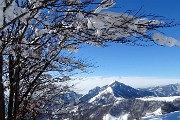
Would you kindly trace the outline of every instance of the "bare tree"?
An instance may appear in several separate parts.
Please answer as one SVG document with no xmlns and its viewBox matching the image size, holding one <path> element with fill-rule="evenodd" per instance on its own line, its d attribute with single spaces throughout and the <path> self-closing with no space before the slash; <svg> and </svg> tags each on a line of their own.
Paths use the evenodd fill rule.
<svg viewBox="0 0 180 120">
<path fill-rule="evenodd" d="M 64 79 L 68 76 L 77 73 L 77 70 L 84 71 L 88 66 L 84 61 L 71 58 L 72 52 L 77 52 L 81 45 L 86 44 L 100 46 L 104 46 L 110 42 L 115 42 L 123 44 L 140 45 L 145 45 L 150 43 L 154 43 L 171 46 L 180 45 L 176 40 L 154 32 L 159 28 L 172 27 L 176 25 L 171 21 L 165 21 L 159 17 L 148 15 L 139 15 L 128 13 L 118 13 L 103 11 L 103 9 L 107 9 L 115 4 L 115 0 L 103 0 L 100 4 L 95 0 L 19 0 L 2 0 L 4 9 L 0 9 L 0 16 L 4 16 L 4 22 L 0 24 L 1 37 L 0 42 L 1 47 L 0 50 L 0 119 L 3 120 L 6 118 L 10 120 L 13 119 L 21 119 L 28 115 L 31 117 L 36 116 L 36 112 L 41 113 L 36 110 L 32 110 L 32 114 L 28 114 L 30 108 L 38 108 L 31 105 L 35 102 L 38 107 L 46 104 L 42 102 L 46 100 L 44 95 L 49 95 L 46 93 L 56 92 L 54 88 L 58 88 L 55 83 L 60 82 L 68 81 L 71 79 Z M 49 78 L 48 73 L 50 71 L 59 73 L 60 75 L 59 79 Z M 66 86 L 58 91 L 67 91 Z M 39 101 L 36 101 L 32 98 L 38 98 Z M 6 91 L 9 94 L 4 95 Z"/>
</svg>

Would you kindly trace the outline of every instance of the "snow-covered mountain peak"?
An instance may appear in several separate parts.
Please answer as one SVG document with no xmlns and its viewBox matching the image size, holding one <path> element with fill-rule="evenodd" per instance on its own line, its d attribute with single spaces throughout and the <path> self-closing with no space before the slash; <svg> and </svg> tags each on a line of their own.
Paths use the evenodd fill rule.
<svg viewBox="0 0 180 120">
<path fill-rule="evenodd" d="M 119 84 L 121 83 L 115 80 L 111 82 L 110 82 L 108 86 L 113 86 L 114 85 Z"/>
<path fill-rule="evenodd" d="M 95 102 L 97 103 L 99 101 L 108 101 L 113 99 L 114 100 L 120 98 L 137 98 L 146 96 L 150 96 L 154 95 L 149 92 L 147 92 L 135 89 L 129 86 L 124 84 L 117 81 L 114 81 L 112 82 L 108 85 L 101 87 L 102 88 L 97 87 L 89 91 L 89 92 L 86 96 L 86 98 L 90 98 L 89 101 L 88 99 L 89 103 Z M 90 97 L 88 96 L 91 96 L 91 99 Z M 85 97 L 83 98 L 84 100 L 85 98 Z"/>
<path fill-rule="evenodd" d="M 115 81 L 110 82 L 108 86 L 112 87 L 119 86 L 120 87 L 121 86 L 125 86 L 123 87 L 128 86 L 118 81 L 114 80 Z"/>
<path fill-rule="evenodd" d="M 153 94 L 149 92 L 138 90 L 134 88 L 133 88 L 130 86 L 124 84 L 117 81 L 112 81 L 114 82 L 111 82 L 108 86 L 112 88 L 114 96 L 116 97 L 131 98 L 135 98 L 147 96 L 152 96 Z"/>
</svg>

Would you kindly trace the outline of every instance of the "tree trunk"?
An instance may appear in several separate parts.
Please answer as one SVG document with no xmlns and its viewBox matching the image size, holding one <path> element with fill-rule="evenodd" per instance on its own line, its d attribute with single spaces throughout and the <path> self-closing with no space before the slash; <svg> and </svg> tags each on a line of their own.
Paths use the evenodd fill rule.
<svg viewBox="0 0 180 120">
<path fill-rule="evenodd" d="M 13 101 L 14 95 L 14 58 L 10 53 L 9 58 L 9 73 L 10 87 L 9 99 L 8 108 L 8 120 L 11 120 L 12 119 L 13 107 L 13 103 L 14 99 Z"/>
<path fill-rule="evenodd" d="M 15 94 L 14 107 L 13 116 L 16 120 L 17 112 L 19 109 L 19 104 L 20 99 L 19 96 L 20 98 L 19 93 L 20 86 L 19 88 L 20 80 L 20 64 L 19 66 L 20 62 L 20 55 L 17 55 L 17 62 L 16 60 L 17 64 L 16 62 L 17 68 L 15 69 L 15 73 L 14 77 L 15 81 L 15 85 L 14 90 Z"/>
<path fill-rule="evenodd" d="M 5 104 L 4 95 L 4 91 L 3 78 L 2 79 L 3 75 L 3 56 L 1 52 L 0 55 L 0 120 L 5 120 Z"/>
</svg>

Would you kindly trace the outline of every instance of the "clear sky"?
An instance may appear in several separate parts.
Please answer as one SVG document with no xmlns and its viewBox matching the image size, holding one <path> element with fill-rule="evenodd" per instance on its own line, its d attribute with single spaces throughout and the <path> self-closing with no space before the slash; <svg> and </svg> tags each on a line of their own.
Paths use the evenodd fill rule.
<svg viewBox="0 0 180 120">
<path fill-rule="evenodd" d="M 168 82 L 175 83 L 180 82 L 180 47 L 164 47 L 155 45 L 147 47 L 131 46 L 117 44 L 113 44 L 109 47 L 102 48 L 100 47 L 85 47 L 79 50 L 78 55 L 81 57 L 90 59 L 92 63 L 96 63 L 94 64 L 100 67 L 94 69 L 92 74 L 89 74 L 88 77 L 92 79 L 97 76 L 102 76 L 99 79 L 113 77 L 117 76 L 122 78 L 122 76 L 129 77 L 135 79 L 131 77 L 141 77 L 143 81 L 147 77 L 149 81 L 151 77 L 153 83 L 158 79 L 162 81 L 158 83 L 163 85 L 163 79 L 172 79 Z M 175 19 L 180 22 L 180 0 L 117 0 L 116 8 L 111 9 L 111 11 L 119 12 L 123 12 L 127 10 L 133 10 L 138 11 L 142 7 L 141 13 L 160 15 L 169 18 Z M 166 35 L 180 40 L 180 26 L 172 28 L 166 28 L 162 30 Z M 134 81 L 133 85 L 138 87 L 143 85 L 138 86 L 139 82 Z M 128 79 L 127 81 L 122 81 L 128 84 Z M 164 84 L 167 84 L 167 81 L 164 81 Z M 91 84 L 98 83 L 98 79 L 97 82 Z M 131 86 L 133 83 L 130 83 Z"/>
</svg>

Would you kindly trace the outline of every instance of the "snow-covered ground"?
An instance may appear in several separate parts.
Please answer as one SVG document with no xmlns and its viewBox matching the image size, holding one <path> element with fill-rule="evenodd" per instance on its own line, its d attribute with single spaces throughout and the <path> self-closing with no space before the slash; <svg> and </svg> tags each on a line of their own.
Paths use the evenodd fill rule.
<svg viewBox="0 0 180 120">
<path fill-rule="evenodd" d="M 148 117 L 158 115 L 162 115 L 162 111 L 160 107 L 159 109 L 158 109 L 155 111 L 150 113 L 146 113 L 145 117 L 146 116 Z"/>
<path fill-rule="evenodd" d="M 163 101 L 170 102 L 174 101 L 174 100 L 179 98 L 180 100 L 180 96 L 172 96 L 168 97 L 150 97 L 136 98 L 144 101 Z"/>
<path fill-rule="evenodd" d="M 109 114 L 108 114 L 104 116 L 103 119 L 104 120 L 127 120 L 128 119 L 128 115 L 130 114 L 125 114 L 121 116 L 117 117 L 115 117 Z"/>
<path fill-rule="evenodd" d="M 140 120 L 180 120 L 180 111 L 174 111 L 176 112 L 167 113 L 169 114 L 157 115 L 149 117 L 142 117 L 142 119 Z M 128 116 L 128 114 L 122 115 L 124 116 L 116 117 L 115 117 L 109 114 L 108 114 L 104 116 L 103 119 L 104 120 L 127 120 Z"/>
<path fill-rule="evenodd" d="M 167 113 L 169 114 L 158 115 L 150 117 L 143 117 L 142 120 L 180 120 L 180 111 L 174 111 L 176 112 Z M 111 120 L 113 120 L 112 118 Z"/>
</svg>

